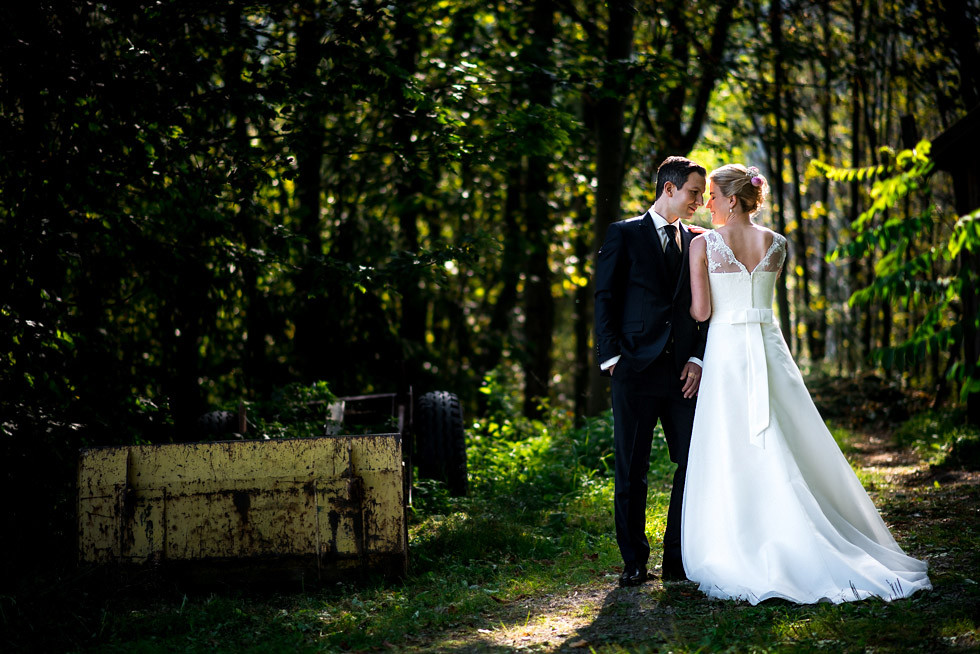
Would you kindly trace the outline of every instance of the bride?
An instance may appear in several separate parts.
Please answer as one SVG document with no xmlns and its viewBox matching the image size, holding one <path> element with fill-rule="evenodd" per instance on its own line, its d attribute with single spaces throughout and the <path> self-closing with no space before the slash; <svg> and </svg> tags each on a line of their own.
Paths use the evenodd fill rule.
<svg viewBox="0 0 980 654">
<path fill-rule="evenodd" d="M 889 601 L 931 587 L 925 563 L 906 555 L 896 543 L 820 417 L 772 314 L 773 289 L 786 257 L 786 238 L 751 221 L 762 204 L 767 183 L 757 169 L 736 164 L 723 166 L 709 174 L 710 196 L 707 206 L 718 229 L 699 236 L 691 244 L 692 317 L 710 322 L 688 465 L 682 512 L 682 549 L 685 572 L 709 597 L 746 600 L 753 605 L 772 597 L 799 603 L 842 602 L 877 596 Z"/>
</svg>

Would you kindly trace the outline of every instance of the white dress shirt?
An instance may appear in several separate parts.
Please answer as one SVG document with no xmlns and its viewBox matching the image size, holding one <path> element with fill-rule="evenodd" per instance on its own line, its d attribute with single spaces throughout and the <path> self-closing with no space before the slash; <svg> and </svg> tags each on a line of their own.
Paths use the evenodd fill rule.
<svg viewBox="0 0 980 654">
<path fill-rule="evenodd" d="M 682 251 L 682 243 L 680 234 L 682 229 L 684 229 L 683 225 L 680 220 L 670 223 L 663 217 L 651 208 L 649 212 L 653 219 L 654 224 L 657 229 L 658 234 L 662 248 L 666 251 L 667 239 L 668 239 L 667 230 L 663 228 L 667 225 L 672 225 L 676 227 L 675 236 L 675 242 L 679 252 Z"/>
</svg>

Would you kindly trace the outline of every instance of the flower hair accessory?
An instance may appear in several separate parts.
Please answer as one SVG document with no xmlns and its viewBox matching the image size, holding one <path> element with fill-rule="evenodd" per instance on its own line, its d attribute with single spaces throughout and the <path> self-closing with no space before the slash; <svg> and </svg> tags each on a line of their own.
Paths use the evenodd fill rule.
<svg viewBox="0 0 980 654">
<path fill-rule="evenodd" d="M 763 182 L 759 168 L 752 166 L 747 169 L 747 172 L 751 177 L 750 181 L 753 186 L 760 187 L 762 186 Z"/>
</svg>

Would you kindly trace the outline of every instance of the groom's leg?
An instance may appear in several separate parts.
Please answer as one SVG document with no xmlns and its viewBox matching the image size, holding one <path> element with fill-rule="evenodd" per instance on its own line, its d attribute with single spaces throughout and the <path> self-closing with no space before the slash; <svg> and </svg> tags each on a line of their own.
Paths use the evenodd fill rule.
<svg viewBox="0 0 980 654">
<path fill-rule="evenodd" d="M 671 460 L 678 465 L 674 474 L 664 539 L 664 552 L 663 569 L 683 572 L 681 545 L 681 525 L 682 505 L 695 408 L 695 400 L 686 400 L 678 393 L 679 397 L 674 397 L 664 403 L 661 420 Z"/>
<path fill-rule="evenodd" d="M 647 481 L 653 429 L 656 419 L 653 399 L 647 390 L 643 374 L 634 372 L 626 366 L 616 368 L 612 381 L 612 392 L 614 419 L 615 472 L 615 492 L 614 507 L 617 541 L 625 564 L 647 565 L 650 549 L 645 530 L 645 519 L 647 495 Z"/>
</svg>

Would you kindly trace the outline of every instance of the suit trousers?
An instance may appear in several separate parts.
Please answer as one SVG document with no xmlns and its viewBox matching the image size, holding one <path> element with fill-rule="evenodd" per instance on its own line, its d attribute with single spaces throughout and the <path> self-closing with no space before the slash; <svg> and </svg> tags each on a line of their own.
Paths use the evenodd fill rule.
<svg viewBox="0 0 980 654">
<path fill-rule="evenodd" d="M 617 540 L 625 565 L 646 565 L 649 558 L 650 546 L 646 536 L 645 521 L 648 485 L 647 481 L 654 428 L 659 420 L 662 426 L 671 461 L 676 464 L 663 543 L 663 567 L 682 566 L 681 549 L 681 509 L 696 402 L 696 398 L 684 399 L 680 371 L 671 352 L 665 352 L 646 368 L 640 371 L 633 370 L 624 359 L 617 365 L 611 380 L 614 423 L 615 467 L 615 491 L 614 508 Z"/>
</svg>

